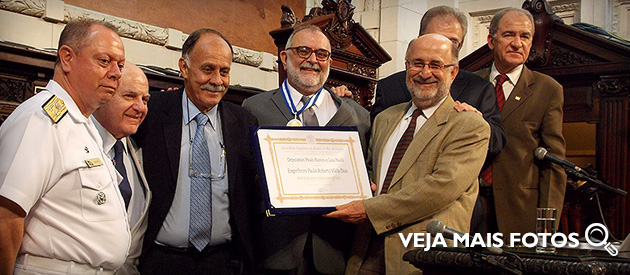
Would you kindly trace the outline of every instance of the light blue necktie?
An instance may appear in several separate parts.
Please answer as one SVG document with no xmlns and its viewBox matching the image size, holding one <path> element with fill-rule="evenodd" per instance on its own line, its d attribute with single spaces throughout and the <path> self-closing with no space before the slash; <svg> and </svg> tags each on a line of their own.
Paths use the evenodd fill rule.
<svg viewBox="0 0 630 275">
<path fill-rule="evenodd" d="M 190 212 L 189 235 L 189 240 L 197 250 L 202 251 L 211 239 L 212 214 L 211 201 L 211 178 L 210 155 L 204 131 L 204 125 L 208 122 L 208 118 L 204 113 L 199 113 L 195 118 L 197 126 L 192 146 L 191 159 L 189 175 L 191 180 L 190 185 Z"/>
</svg>

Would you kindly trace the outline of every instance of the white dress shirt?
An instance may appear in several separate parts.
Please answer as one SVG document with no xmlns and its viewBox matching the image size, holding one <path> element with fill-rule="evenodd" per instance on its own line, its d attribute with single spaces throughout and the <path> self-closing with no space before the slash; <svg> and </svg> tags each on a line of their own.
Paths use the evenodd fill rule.
<svg viewBox="0 0 630 275">
<path fill-rule="evenodd" d="M 409 126 L 414 111 L 418 109 L 412 102 L 411 106 L 401 119 L 389 138 L 383 149 L 381 164 L 377 188 L 376 195 L 380 194 L 388 170 L 395 151 L 398 143 L 404 133 Z M 414 138 L 427 120 L 429 119 L 446 98 L 445 96 L 443 99 L 434 106 L 422 110 L 423 115 L 418 116 L 416 119 L 416 125 L 414 133 Z"/>
<path fill-rule="evenodd" d="M 325 126 L 332 118 L 336 114 L 338 107 L 330 94 L 327 90 L 323 89 L 320 95 L 317 100 L 312 107 L 316 114 L 319 126 Z M 289 91 L 294 105 L 299 112 L 304 105 L 301 101 L 301 99 L 304 96 L 288 83 Z M 301 118 L 301 113 L 300 116 L 301 121 L 303 121 Z M 312 98 L 315 94 L 311 96 Z"/>
<path fill-rule="evenodd" d="M 502 85 L 505 98 L 506 102 L 508 100 L 510 95 L 519 79 L 521 75 L 523 68 L 523 63 L 510 71 L 505 75 L 509 78 Z M 493 62 L 489 77 L 489 81 L 491 81 L 495 87 L 497 82 L 496 78 L 499 74 Z"/>
</svg>

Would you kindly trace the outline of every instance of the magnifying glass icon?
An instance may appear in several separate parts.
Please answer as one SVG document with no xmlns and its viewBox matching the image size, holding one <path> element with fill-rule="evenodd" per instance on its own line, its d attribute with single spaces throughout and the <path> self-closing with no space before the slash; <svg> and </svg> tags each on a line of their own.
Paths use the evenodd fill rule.
<svg viewBox="0 0 630 275">
<path fill-rule="evenodd" d="M 599 247 L 604 246 L 604 249 L 612 256 L 618 256 L 618 250 L 613 246 L 611 242 L 607 242 L 609 235 L 608 229 L 604 225 L 600 223 L 594 223 L 589 225 L 586 229 L 585 234 L 585 238 L 589 245 L 595 247 Z M 601 241 L 591 236 L 594 234 L 599 234 L 603 237 Z"/>
</svg>

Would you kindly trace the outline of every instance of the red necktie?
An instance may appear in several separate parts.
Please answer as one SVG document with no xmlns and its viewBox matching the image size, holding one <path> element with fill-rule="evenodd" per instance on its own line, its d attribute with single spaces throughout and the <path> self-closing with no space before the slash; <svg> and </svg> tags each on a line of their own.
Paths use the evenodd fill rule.
<svg viewBox="0 0 630 275">
<path fill-rule="evenodd" d="M 499 74 L 501 75 L 497 75 L 496 80 L 495 89 L 497 101 L 497 107 L 498 105 L 500 111 L 502 111 L 503 106 L 505 102 L 505 97 L 502 85 L 508 79 L 506 75 L 504 74 Z M 493 178 L 492 173 L 492 166 L 490 165 L 483 171 L 482 171 L 481 175 L 482 179 L 488 183 L 488 184 L 492 185 Z"/>
<path fill-rule="evenodd" d="M 403 134 L 396 147 L 386 174 L 381 191 L 381 194 L 386 194 L 396 170 L 405 152 L 412 140 L 415 132 L 417 117 L 423 113 L 420 109 L 416 109 L 412 114 L 411 120 L 408 127 Z"/>
<path fill-rule="evenodd" d="M 501 75 L 497 75 L 496 80 L 495 89 L 497 100 L 497 104 L 501 112 L 506 99 L 505 98 L 505 97 L 502 85 L 508 79 L 506 75 L 504 74 L 499 74 Z"/>
</svg>

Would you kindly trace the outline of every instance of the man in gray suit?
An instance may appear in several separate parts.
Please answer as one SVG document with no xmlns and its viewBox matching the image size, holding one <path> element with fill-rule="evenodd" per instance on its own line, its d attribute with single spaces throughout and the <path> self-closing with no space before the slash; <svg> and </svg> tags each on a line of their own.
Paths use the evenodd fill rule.
<svg viewBox="0 0 630 275">
<path fill-rule="evenodd" d="M 127 258 L 121 268 L 115 274 L 139 274 L 137 269 L 138 261 L 141 252 L 143 237 L 147 227 L 147 217 L 148 208 L 151 198 L 151 194 L 143 170 L 141 155 L 138 148 L 129 135 L 134 134 L 144 119 L 148 111 L 147 104 L 150 96 L 148 92 L 149 88 L 147 78 L 140 68 L 127 61 L 122 76 L 120 86 L 110 101 L 95 111 L 92 118 L 97 129 L 103 141 L 103 150 L 113 162 L 118 172 L 124 178 L 119 183 L 119 188 L 127 207 L 127 213 L 131 235 L 131 244 Z"/>
<path fill-rule="evenodd" d="M 367 137 L 370 127 L 369 112 L 351 99 L 339 97 L 328 89 L 323 87 L 328 77 L 331 61 L 331 45 L 324 33 L 317 26 L 305 26 L 296 29 L 288 39 L 285 50 L 280 53 L 280 58 L 287 71 L 287 78 L 280 88 L 248 98 L 244 101 L 243 106 L 256 116 L 261 126 L 356 126 L 359 132 L 365 155 L 367 146 Z M 319 215 L 300 215 L 268 217 L 263 220 L 262 253 L 263 261 L 260 266 L 260 272 L 276 274 L 280 271 L 302 274 L 342 274 L 344 270 L 354 227 L 336 220 L 323 218 Z"/>
</svg>

